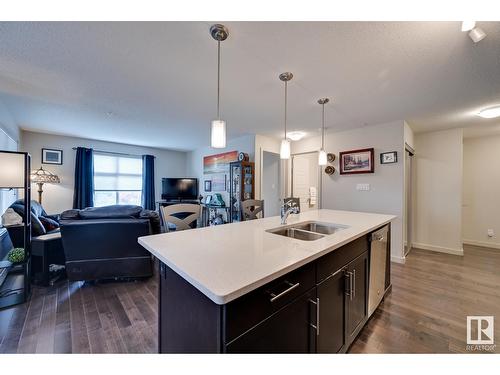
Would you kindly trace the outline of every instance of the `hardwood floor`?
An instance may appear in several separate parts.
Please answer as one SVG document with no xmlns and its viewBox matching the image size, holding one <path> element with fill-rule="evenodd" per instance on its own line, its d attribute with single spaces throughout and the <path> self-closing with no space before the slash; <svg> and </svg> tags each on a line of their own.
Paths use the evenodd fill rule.
<svg viewBox="0 0 500 375">
<path fill-rule="evenodd" d="M 350 348 L 350 353 L 471 353 L 466 351 L 466 315 L 487 316 L 495 316 L 495 338 L 500 341 L 500 250 L 469 246 L 464 246 L 464 253 L 463 257 L 415 249 L 411 251 L 404 265 L 392 263 L 392 293 L 388 295 Z M 499 354 L 500 350 L 497 344 L 495 352 Z"/>
<path fill-rule="evenodd" d="M 0 353 L 155 353 L 157 349 L 157 276 L 146 281 L 124 282 L 110 282 L 93 284 L 63 281 L 50 288 L 35 287 L 29 304 L 20 305 L 0 312 Z"/>
<path fill-rule="evenodd" d="M 466 352 L 466 315 L 494 315 L 497 319 L 495 333 L 496 339 L 500 341 L 500 250 L 466 246 L 464 257 L 413 249 L 404 265 L 392 263 L 392 275 L 393 289 L 350 348 L 350 353 L 433 353 Z M 64 281 L 50 288 L 35 287 L 30 303 L 0 311 L 0 353 L 155 353 L 157 346 L 157 277 L 145 281 L 99 283 L 95 285 Z"/>
</svg>

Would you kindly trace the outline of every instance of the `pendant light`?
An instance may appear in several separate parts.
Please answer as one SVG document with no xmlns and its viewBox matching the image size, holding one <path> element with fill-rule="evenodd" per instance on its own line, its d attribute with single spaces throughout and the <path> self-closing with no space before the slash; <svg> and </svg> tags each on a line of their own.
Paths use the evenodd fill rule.
<svg viewBox="0 0 500 375">
<path fill-rule="evenodd" d="M 284 118 L 284 127 L 285 129 L 284 134 L 284 138 L 281 142 L 280 151 L 280 159 L 289 159 L 291 154 L 290 147 L 290 142 L 287 136 L 287 85 L 289 81 L 293 78 L 293 74 L 290 72 L 286 72 L 279 75 L 279 79 L 285 83 L 285 95 Z"/>
<path fill-rule="evenodd" d="M 324 148 L 325 134 L 324 136 L 325 130 L 325 104 L 329 102 L 329 98 L 322 98 L 318 100 L 318 104 L 322 105 L 322 141 L 321 148 L 318 155 L 318 165 L 323 166 L 327 164 L 327 154 Z"/>
<path fill-rule="evenodd" d="M 216 148 L 226 148 L 226 122 L 220 118 L 220 47 L 221 41 L 226 40 L 229 34 L 228 29 L 224 25 L 220 24 L 215 24 L 211 26 L 210 31 L 211 36 L 218 42 L 217 76 L 217 119 L 211 122 L 211 147 Z"/>
</svg>

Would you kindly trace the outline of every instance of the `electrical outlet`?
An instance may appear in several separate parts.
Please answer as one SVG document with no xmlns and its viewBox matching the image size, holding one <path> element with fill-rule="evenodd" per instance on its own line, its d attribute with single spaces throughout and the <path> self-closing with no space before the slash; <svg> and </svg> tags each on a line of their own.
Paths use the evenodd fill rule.
<svg viewBox="0 0 500 375">
<path fill-rule="evenodd" d="M 356 190 L 361 191 L 369 191 L 370 189 L 370 184 L 357 184 L 356 186 Z"/>
<path fill-rule="evenodd" d="M 494 237 L 495 233 L 494 235 L 494 230 L 492 229 L 488 229 L 487 232 L 488 237 Z"/>
</svg>

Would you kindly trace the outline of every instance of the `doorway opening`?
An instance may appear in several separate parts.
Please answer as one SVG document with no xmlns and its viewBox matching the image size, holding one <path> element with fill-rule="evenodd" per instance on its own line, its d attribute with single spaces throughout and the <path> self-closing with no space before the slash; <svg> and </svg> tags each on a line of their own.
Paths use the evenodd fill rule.
<svg viewBox="0 0 500 375">
<path fill-rule="evenodd" d="M 282 171 L 280 155 L 276 153 L 266 151 L 262 151 L 262 190 L 261 197 L 265 203 L 265 217 L 280 215 L 281 204 L 282 200 L 282 192 L 281 175 Z"/>
</svg>

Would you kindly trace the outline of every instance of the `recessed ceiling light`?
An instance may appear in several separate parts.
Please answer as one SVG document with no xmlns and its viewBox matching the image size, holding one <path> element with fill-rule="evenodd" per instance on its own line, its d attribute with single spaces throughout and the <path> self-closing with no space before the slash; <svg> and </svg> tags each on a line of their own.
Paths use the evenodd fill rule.
<svg viewBox="0 0 500 375">
<path fill-rule="evenodd" d="M 287 133 L 287 137 L 293 141 L 298 141 L 303 138 L 306 134 L 305 132 L 299 131 L 292 131 L 294 132 L 289 132 Z"/>
<path fill-rule="evenodd" d="M 478 114 L 478 116 L 489 119 L 492 118 L 500 117 L 500 106 L 494 106 L 496 107 L 492 107 L 481 110 Z"/>
<path fill-rule="evenodd" d="M 469 31 L 473 29 L 474 29 L 475 25 L 475 21 L 464 21 L 462 22 L 461 31 L 464 32 Z"/>
</svg>

